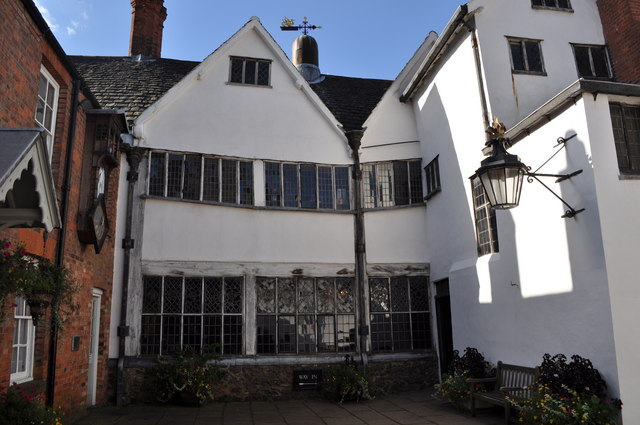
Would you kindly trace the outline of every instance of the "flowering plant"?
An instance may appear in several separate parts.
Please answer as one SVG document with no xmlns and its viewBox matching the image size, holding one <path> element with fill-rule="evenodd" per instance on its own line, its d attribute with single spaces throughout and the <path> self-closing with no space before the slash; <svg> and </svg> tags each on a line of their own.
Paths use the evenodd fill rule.
<svg viewBox="0 0 640 425">
<path fill-rule="evenodd" d="M 34 424 L 49 425 L 62 425 L 60 412 L 45 407 L 42 394 L 32 389 L 26 390 L 14 384 L 7 388 L 0 387 L 0 424 L 15 425 L 30 425 Z"/>
<path fill-rule="evenodd" d="M 548 385 L 538 384 L 532 389 L 532 398 L 513 402 L 520 407 L 520 423 L 532 425 L 616 425 L 617 417 L 622 405 L 621 400 L 602 398 L 595 395 L 581 394 L 566 387 L 562 388 L 565 395 L 560 395 L 552 391 Z"/>
<path fill-rule="evenodd" d="M 164 403 L 171 401 L 184 404 L 195 404 L 200 405 L 214 398 L 213 391 L 215 384 L 219 382 L 226 372 L 217 363 L 219 357 L 213 349 L 205 349 L 201 352 L 190 348 L 179 350 L 172 356 L 159 356 L 157 365 L 148 371 L 148 377 L 155 390 L 157 400 Z"/>
<path fill-rule="evenodd" d="M 327 367 L 322 384 L 323 390 L 328 397 L 337 399 L 341 405 L 345 401 L 358 401 L 362 399 L 370 400 L 374 398 L 371 394 L 368 373 L 349 355 L 345 355 L 345 361 L 339 365 Z"/>
<path fill-rule="evenodd" d="M 495 372 L 491 364 L 485 360 L 483 355 L 476 349 L 471 347 L 467 347 L 463 356 L 460 356 L 458 350 L 454 350 L 452 363 L 450 369 L 450 373 L 443 375 L 441 383 L 435 385 L 433 397 L 437 398 L 447 400 L 453 404 L 456 408 L 463 410 L 469 410 L 472 389 L 476 392 L 482 392 L 487 391 L 483 383 L 471 384 L 468 381 L 469 378 L 484 378 L 493 375 Z"/>
<path fill-rule="evenodd" d="M 26 251 L 23 246 L 14 244 L 8 241 L 0 240 L 0 303 L 3 304 L 8 294 L 18 294 L 25 297 L 30 308 L 34 322 L 38 321 L 47 307 L 52 306 L 52 317 L 56 324 L 61 327 L 64 322 L 64 315 L 75 310 L 77 306 L 73 301 L 73 296 L 78 289 L 69 277 L 67 269 L 63 266 L 59 266 L 42 257 L 36 256 Z"/>
</svg>

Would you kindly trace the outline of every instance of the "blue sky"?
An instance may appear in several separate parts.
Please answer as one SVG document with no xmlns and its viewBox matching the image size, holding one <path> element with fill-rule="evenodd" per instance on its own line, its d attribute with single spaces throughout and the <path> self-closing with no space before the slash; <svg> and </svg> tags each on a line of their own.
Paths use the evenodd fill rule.
<svg viewBox="0 0 640 425">
<path fill-rule="evenodd" d="M 307 16 L 310 24 L 324 27 L 311 33 L 319 43 L 320 67 L 322 73 L 354 77 L 394 79 L 431 30 L 440 33 L 463 0 L 261 0 L 222 1 L 206 0 L 164 0 L 168 15 L 164 28 L 162 56 L 166 58 L 200 61 L 217 48 L 253 16 L 257 16 L 289 57 L 295 33 L 280 31 L 279 26 L 285 16 L 294 19 L 297 25 Z M 130 0 L 35 0 L 38 6 L 65 51 L 72 55 L 105 56 L 127 56 L 131 18 Z"/>
</svg>

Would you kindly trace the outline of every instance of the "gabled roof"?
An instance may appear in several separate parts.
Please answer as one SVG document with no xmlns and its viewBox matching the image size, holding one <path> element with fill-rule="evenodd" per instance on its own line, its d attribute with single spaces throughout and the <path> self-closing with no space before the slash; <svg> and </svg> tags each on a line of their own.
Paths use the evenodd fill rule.
<svg viewBox="0 0 640 425">
<path fill-rule="evenodd" d="M 129 120 L 134 121 L 147 109 L 159 100 L 193 70 L 216 54 L 220 55 L 245 31 L 254 30 L 258 32 L 272 49 L 276 55 L 289 65 L 288 69 L 297 77 L 298 73 L 281 49 L 256 18 L 252 18 L 248 23 L 202 62 L 185 61 L 168 59 L 144 60 L 139 61 L 129 57 L 104 57 L 70 56 L 71 60 L 80 72 L 89 87 L 104 108 L 124 109 Z M 326 76 L 322 83 L 310 85 L 314 94 L 308 93 L 312 99 L 318 97 L 323 105 L 320 109 L 328 110 L 345 130 L 359 129 L 393 81 L 332 76 Z M 306 83 L 301 75 L 298 80 Z"/>
<path fill-rule="evenodd" d="M 168 59 L 138 60 L 128 57 L 105 57 L 69 56 L 70 60 L 73 62 L 92 92 L 104 108 L 123 109 L 129 120 L 135 120 L 141 113 L 162 96 L 194 68 L 199 64 L 199 62 L 174 60 Z"/>
</svg>

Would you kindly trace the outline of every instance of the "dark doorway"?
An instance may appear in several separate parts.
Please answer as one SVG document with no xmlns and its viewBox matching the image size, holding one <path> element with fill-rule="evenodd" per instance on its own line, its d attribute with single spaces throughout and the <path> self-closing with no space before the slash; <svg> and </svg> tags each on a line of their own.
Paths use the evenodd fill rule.
<svg viewBox="0 0 640 425">
<path fill-rule="evenodd" d="M 439 354 L 441 373 L 447 372 L 453 358 L 453 339 L 452 332 L 451 309 L 449 290 L 449 283 L 448 279 L 443 279 L 438 281 L 434 282 L 436 290 L 435 302 L 438 337 Z"/>
</svg>

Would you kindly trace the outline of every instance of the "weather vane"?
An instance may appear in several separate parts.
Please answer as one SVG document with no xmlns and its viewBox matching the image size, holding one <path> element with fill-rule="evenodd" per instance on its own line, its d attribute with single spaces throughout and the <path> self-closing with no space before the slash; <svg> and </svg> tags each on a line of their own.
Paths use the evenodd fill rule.
<svg viewBox="0 0 640 425">
<path fill-rule="evenodd" d="M 308 18 L 305 16 L 303 20 L 302 25 L 295 25 L 294 20 L 286 17 L 285 16 L 283 20 L 280 27 L 282 31 L 295 31 L 302 30 L 304 35 L 307 35 L 309 30 L 321 29 L 321 26 L 311 25 L 308 24 Z"/>
</svg>

